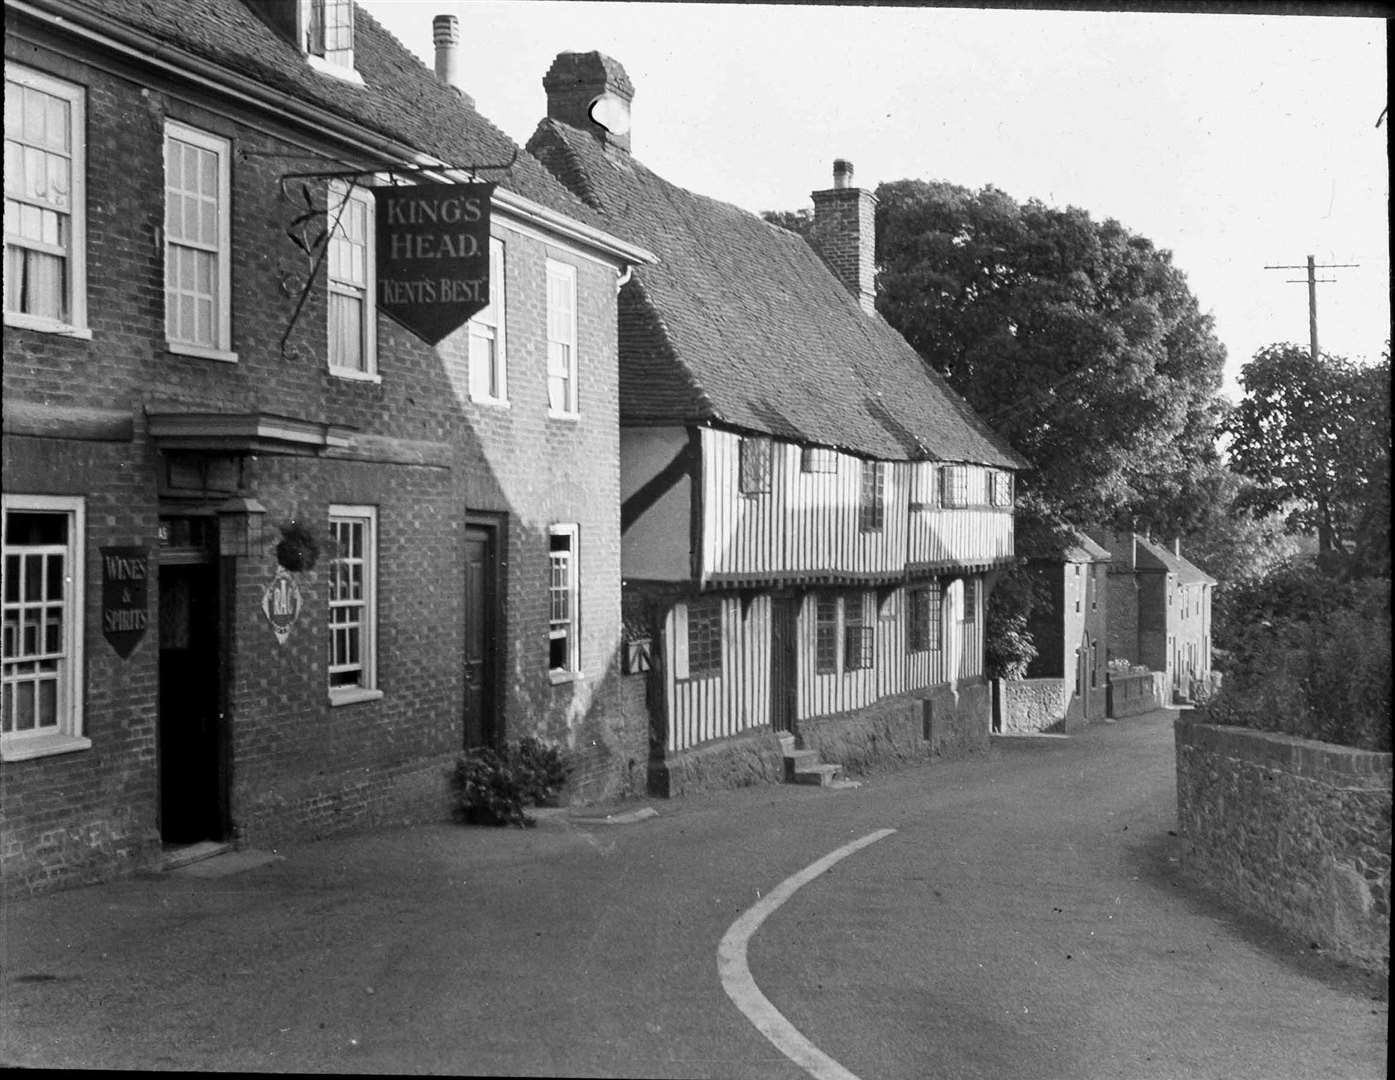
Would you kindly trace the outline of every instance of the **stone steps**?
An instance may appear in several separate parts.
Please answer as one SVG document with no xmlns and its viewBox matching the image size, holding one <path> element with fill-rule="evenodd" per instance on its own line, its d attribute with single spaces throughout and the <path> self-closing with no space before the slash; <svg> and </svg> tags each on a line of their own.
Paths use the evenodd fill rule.
<svg viewBox="0 0 1395 1080">
<path fill-rule="evenodd" d="M 840 778 L 841 766 L 822 762 L 818 751 L 797 748 L 797 740 L 794 735 L 781 733 L 779 737 L 782 747 L 784 763 L 784 779 L 786 783 L 835 788 L 849 788 L 861 786 L 859 782 Z"/>
</svg>

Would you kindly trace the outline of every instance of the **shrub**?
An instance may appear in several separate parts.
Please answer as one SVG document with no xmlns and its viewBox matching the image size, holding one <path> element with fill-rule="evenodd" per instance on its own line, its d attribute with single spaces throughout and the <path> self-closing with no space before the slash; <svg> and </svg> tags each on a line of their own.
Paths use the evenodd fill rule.
<svg viewBox="0 0 1395 1080">
<path fill-rule="evenodd" d="M 1279 732 L 1377 751 L 1391 750 L 1391 643 L 1389 579 L 1338 582 L 1313 568 L 1287 567 L 1278 572 L 1231 588 L 1226 611 L 1227 668 L 1224 684 L 1205 707 L 1210 720 Z"/>
<path fill-rule="evenodd" d="M 525 805 L 541 806 L 553 803 L 565 785 L 572 767 L 561 751 L 530 737 L 507 745 L 502 753 L 486 747 L 471 751 L 457 761 L 454 782 L 458 817 L 471 824 L 531 826 L 537 822 L 525 810 Z"/>
<path fill-rule="evenodd" d="M 535 805 L 543 806 L 554 802 L 565 786 L 572 767 L 558 749 L 530 736 L 521 740 L 511 751 L 511 760 L 522 784 L 524 797 L 532 800 Z"/>
</svg>

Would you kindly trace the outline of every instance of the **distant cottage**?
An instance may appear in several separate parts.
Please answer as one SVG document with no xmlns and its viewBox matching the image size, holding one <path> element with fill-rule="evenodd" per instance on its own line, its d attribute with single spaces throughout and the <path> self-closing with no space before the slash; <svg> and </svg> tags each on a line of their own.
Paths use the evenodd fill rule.
<svg viewBox="0 0 1395 1080">
<path fill-rule="evenodd" d="M 637 268 L 620 293 L 620 446 L 626 626 L 649 642 L 650 790 L 658 794 L 779 777 L 795 739 L 833 764 L 857 768 L 987 745 L 990 697 L 983 676 L 984 603 L 997 571 L 1013 559 L 1013 471 L 1025 465 L 873 309 L 874 196 L 853 186 L 851 165 L 837 162 L 833 187 L 814 192 L 816 252 L 805 240 L 735 207 L 686 191 L 649 171 L 632 155 L 629 107 L 635 90 L 619 62 L 595 52 L 559 54 L 544 80 L 549 109 L 527 148 L 614 230 L 657 254 L 657 262 Z"/>
<path fill-rule="evenodd" d="M 1020 551 L 1026 558 L 1026 572 L 1045 584 L 1045 595 L 1033 609 L 1028 628 L 1038 655 L 1029 663 L 1023 680 L 1004 680 L 1000 687 L 1001 697 L 996 727 L 1006 732 L 1073 731 L 1107 716 L 1108 598 L 1107 575 L 1110 553 L 1078 530 L 1055 550 Z"/>
<path fill-rule="evenodd" d="M 1098 530 L 1092 535 L 1111 553 L 1108 581 L 1109 601 L 1109 646 L 1111 658 L 1125 660 L 1163 674 L 1165 684 L 1175 701 L 1191 700 L 1196 687 L 1211 680 L 1211 605 L 1216 580 L 1182 556 L 1177 540 L 1170 549 L 1144 535 Z"/>
</svg>

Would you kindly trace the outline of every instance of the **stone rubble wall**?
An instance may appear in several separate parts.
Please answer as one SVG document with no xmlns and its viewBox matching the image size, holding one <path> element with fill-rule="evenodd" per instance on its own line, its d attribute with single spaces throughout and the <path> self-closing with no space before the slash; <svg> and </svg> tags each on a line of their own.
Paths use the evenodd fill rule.
<svg viewBox="0 0 1395 1080">
<path fill-rule="evenodd" d="M 1030 679 L 1006 679 L 1002 681 L 1003 718 L 1001 730 L 1005 733 L 1056 732 L 1064 731 L 1072 726 L 1067 719 L 1072 696 L 1071 687 L 1062 678 L 1034 678 Z"/>
<path fill-rule="evenodd" d="M 1132 675 L 1122 675 L 1111 673 L 1107 676 L 1108 693 L 1107 716 L 1117 718 L 1139 715 L 1164 707 L 1171 702 L 1166 692 L 1165 673 L 1156 671 Z"/>
<path fill-rule="evenodd" d="M 1392 814 L 1392 756 L 1284 735 L 1205 723 L 1186 713 L 1176 723 L 1178 817 L 1183 868 L 1206 888 L 1361 967 L 1388 973 L 1389 969 Z"/>
<path fill-rule="evenodd" d="M 884 698 L 870 706 L 848 712 L 796 721 L 799 746 L 818 751 L 823 761 L 840 765 L 846 774 L 855 776 L 892 770 L 941 758 L 953 759 L 988 750 L 990 741 L 991 689 L 986 681 L 979 679 L 959 683 L 957 687 L 943 686 Z"/>
</svg>

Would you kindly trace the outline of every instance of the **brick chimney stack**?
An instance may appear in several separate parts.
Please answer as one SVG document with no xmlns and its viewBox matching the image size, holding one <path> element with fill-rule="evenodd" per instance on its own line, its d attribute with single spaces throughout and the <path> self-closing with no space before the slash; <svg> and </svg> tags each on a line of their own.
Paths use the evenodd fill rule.
<svg viewBox="0 0 1395 1080">
<path fill-rule="evenodd" d="M 549 118 L 590 133 L 606 147 L 629 153 L 631 149 L 630 130 L 630 112 L 635 90 L 623 66 L 617 61 L 599 52 L 584 53 L 565 52 L 558 54 L 542 81 L 547 97 L 547 114 Z"/>
<path fill-rule="evenodd" d="M 875 314 L 875 195 L 853 186 L 854 166 L 844 159 L 836 159 L 833 166 L 833 188 L 811 192 L 816 212 L 811 236 L 813 245 L 826 263 L 868 314 Z"/>
</svg>

